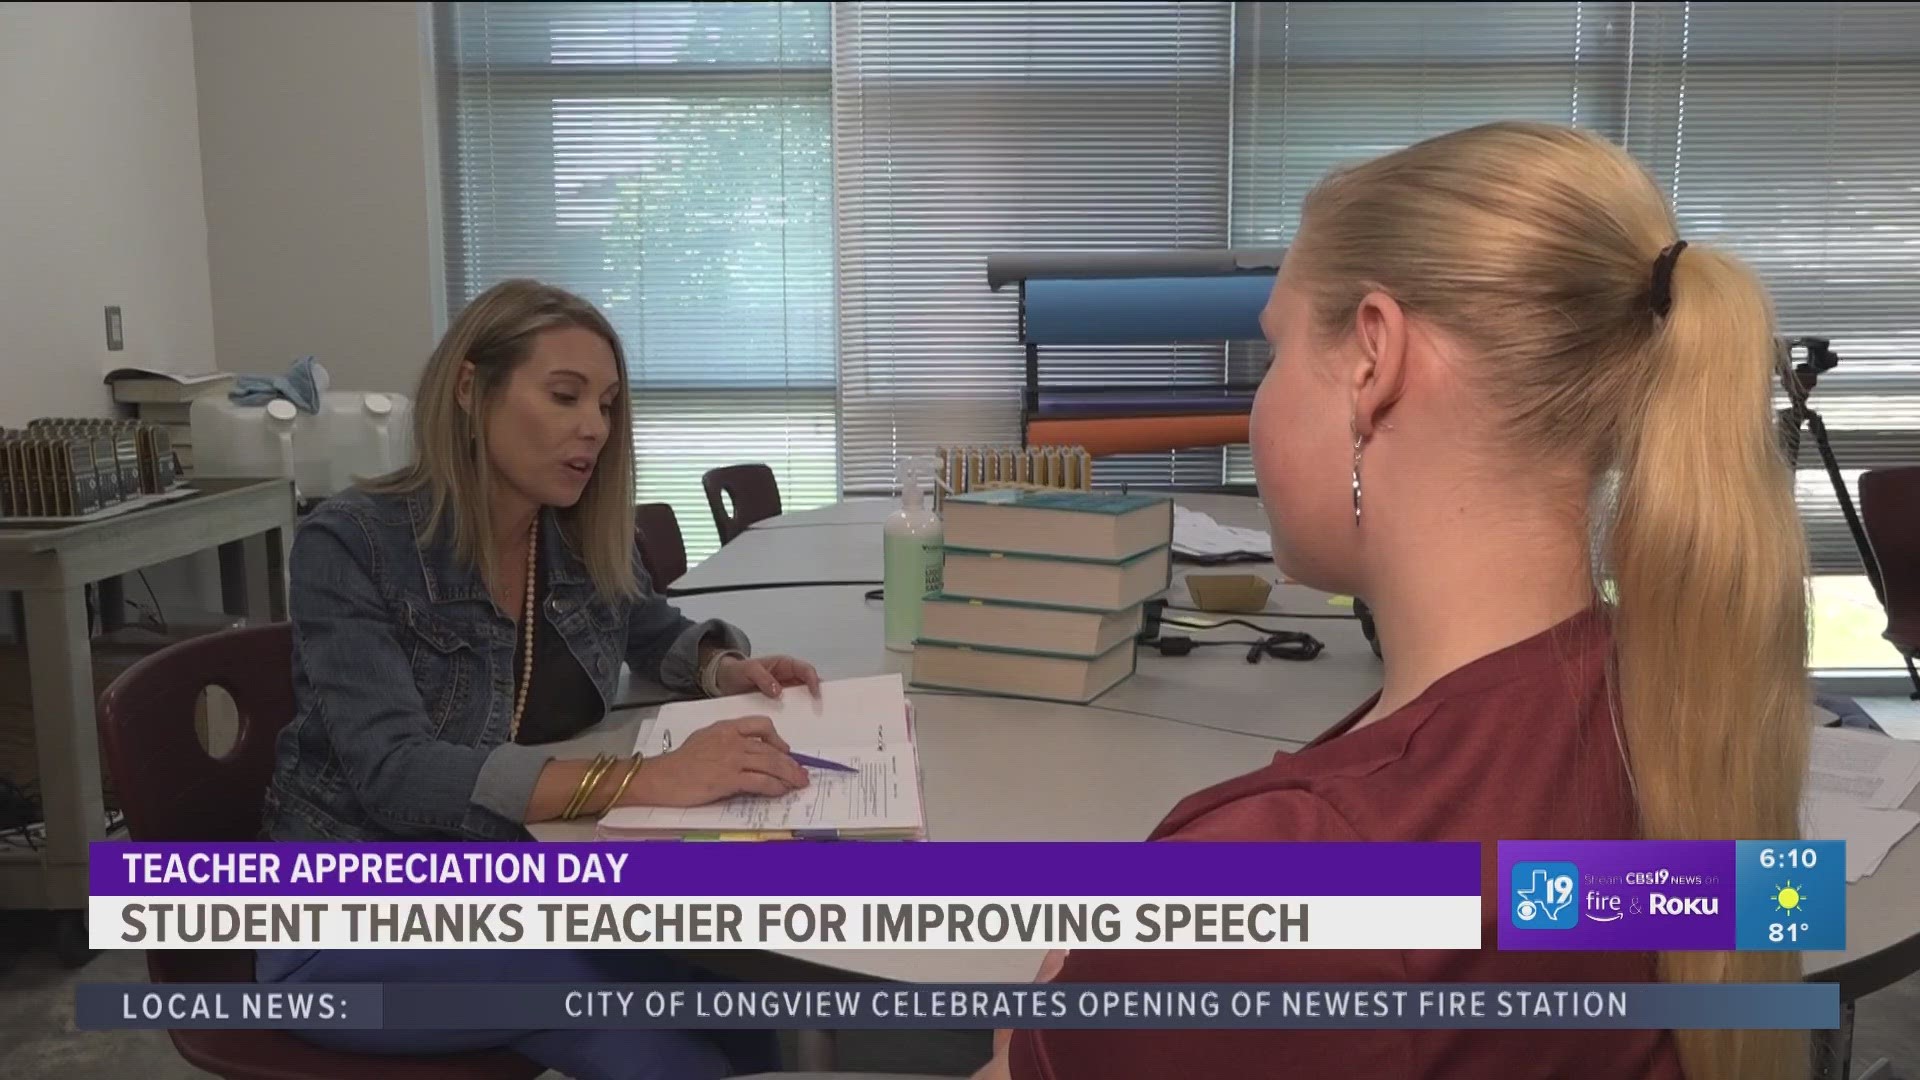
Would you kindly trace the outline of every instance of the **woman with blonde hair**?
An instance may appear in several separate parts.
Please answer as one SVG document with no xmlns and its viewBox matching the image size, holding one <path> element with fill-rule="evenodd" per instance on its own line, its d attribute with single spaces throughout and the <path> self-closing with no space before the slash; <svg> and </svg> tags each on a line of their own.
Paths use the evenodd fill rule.
<svg viewBox="0 0 1920 1080">
<path fill-rule="evenodd" d="M 1153 834 L 1162 840 L 1481 841 L 1484 852 L 1483 950 L 1463 952 L 1073 952 L 1041 975 L 1065 982 L 1790 982 L 1800 974 L 1793 953 L 1497 952 L 1495 842 L 1504 839 L 1792 839 L 1809 733 L 1804 539 L 1771 416 L 1775 345 L 1769 300 L 1753 274 L 1725 252 L 1684 243 L 1654 183 L 1626 153 L 1599 138 L 1563 127 L 1503 122 L 1440 136 L 1329 177 L 1311 194 L 1262 320 L 1275 354 L 1254 406 L 1252 452 L 1281 570 L 1310 586 L 1363 597 L 1375 612 L 1385 663 L 1383 689 L 1308 747 L 1183 801 Z M 1051 1031 L 1006 1033 L 983 1075 L 1035 1080 L 1256 1077 L 1782 1080 L 1808 1072 L 1803 1036 L 1765 1031 Z"/>
<path fill-rule="evenodd" d="M 713 696 L 819 685 L 813 666 L 789 657 L 749 658 L 745 635 L 720 621 L 693 622 L 651 591 L 635 546 L 628 384 L 620 340 L 602 313 L 579 297 L 532 281 L 507 281 L 478 296 L 459 316 L 427 363 L 416 401 L 414 464 L 324 502 L 301 523 L 289 559 L 296 716 L 282 734 L 265 808 L 266 834 L 274 840 L 526 840 L 528 823 L 596 815 L 623 805 L 693 806 L 737 795 L 781 796 L 808 782 L 766 717 L 746 716 L 712 725 L 659 757 L 561 758 L 545 746 L 600 722 L 612 704 L 621 667 L 676 690 Z M 770 1068 L 778 1060 L 766 1033 L 573 1030 L 481 1032 L 326 1031 L 306 1036 L 342 1049 L 400 1054 L 510 1047 L 536 1062 L 582 1080 L 700 1080 Z M 261 953 L 257 971 L 264 982 L 647 982 L 692 977 L 668 957 L 653 952 L 284 950 Z"/>
</svg>

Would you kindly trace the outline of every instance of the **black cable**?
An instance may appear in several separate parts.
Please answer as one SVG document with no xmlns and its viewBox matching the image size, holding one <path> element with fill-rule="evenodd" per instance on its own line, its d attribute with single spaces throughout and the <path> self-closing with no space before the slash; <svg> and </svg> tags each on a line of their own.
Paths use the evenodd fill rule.
<svg viewBox="0 0 1920 1080">
<path fill-rule="evenodd" d="M 148 594 L 149 599 L 153 606 L 155 617 L 159 625 L 159 632 L 163 634 L 169 633 L 168 624 L 162 607 L 159 603 L 156 595 L 144 570 L 137 571 L 139 577 Z"/>
<path fill-rule="evenodd" d="M 1304 745 L 1304 740 L 1180 718 L 1156 713 L 1090 702 L 1076 703 L 1078 707 L 1121 715 L 1134 716 L 1218 732 L 1295 745 Z M 991 698 L 1003 698 L 1013 696 L 991 692 L 925 688 L 916 687 L 911 692 L 916 695 Z"/>
<path fill-rule="evenodd" d="M 1351 620 L 1357 620 L 1358 616 L 1354 614 L 1277 612 L 1264 610 L 1256 613 L 1249 613 L 1252 617 L 1290 619 Z M 1211 615 L 1215 615 L 1219 613 L 1195 607 L 1167 604 L 1164 610 Z M 1254 626 L 1244 623 L 1253 629 L 1265 632 L 1270 628 Z M 1227 620 L 1232 623 L 1240 620 Z"/>
<path fill-rule="evenodd" d="M 1228 617 L 1215 619 L 1205 626 L 1197 626 L 1177 620 L 1163 620 L 1163 624 L 1176 626 L 1185 629 L 1213 629 L 1224 626 L 1235 626 L 1245 628 L 1264 635 L 1280 634 L 1289 632 L 1278 628 L 1258 625 L 1241 618 Z"/>
<path fill-rule="evenodd" d="M 1324 650 L 1325 644 L 1308 634 L 1291 631 L 1272 631 L 1258 641 L 1236 640 L 1202 640 L 1182 635 L 1161 635 L 1138 642 L 1141 647 L 1152 648 L 1166 656 L 1185 656 L 1198 647 L 1235 646 L 1247 649 L 1246 657 L 1247 663 L 1257 663 L 1264 657 L 1284 660 L 1305 661 L 1317 658 Z"/>
<path fill-rule="evenodd" d="M 767 582 L 682 589 L 669 588 L 662 591 L 661 596 L 671 598 L 751 591 L 797 588 L 877 585 L 882 583 L 874 580 L 807 580 L 799 581 Z"/>
</svg>

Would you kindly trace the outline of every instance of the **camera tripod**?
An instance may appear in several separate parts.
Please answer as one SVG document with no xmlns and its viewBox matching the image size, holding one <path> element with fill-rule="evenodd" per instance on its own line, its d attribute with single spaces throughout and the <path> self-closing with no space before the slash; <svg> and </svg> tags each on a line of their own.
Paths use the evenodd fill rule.
<svg viewBox="0 0 1920 1080">
<path fill-rule="evenodd" d="M 1822 373 L 1832 370 L 1840 362 L 1826 338 L 1801 337 L 1783 340 L 1780 344 L 1779 377 L 1789 404 L 1776 413 L 1783 448 L 1790 463 L 1797 463 L 1803 426 L 1811 434 L 1876 598 L 1884 606 L 1885 596 L 1879 568 L 1847 484 L 1842 474 L 1821 416 L 1808 405 L 1808 399 Z M 1805 356 L 1796 362 L 1796 353 Z"/>
</svg>

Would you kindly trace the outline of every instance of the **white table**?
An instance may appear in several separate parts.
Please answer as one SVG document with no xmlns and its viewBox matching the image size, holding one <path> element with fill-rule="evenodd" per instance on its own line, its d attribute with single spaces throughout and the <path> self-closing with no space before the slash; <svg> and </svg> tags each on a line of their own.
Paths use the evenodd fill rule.
<svg viewBox="0 0 1920 1080">
<path fill-rule="evenodd" d="M 1353 620 L 1290 620 L 1261 615 L 1259 624 L 1302 629 L 1328 644 L 1325 653 L 1310 662 L 1267 660 L 1248 665 L 1243 648 L 1200 649 L 1184 657 L 1166 657 L 1141 649 L 1138 672 L 1085 708 L 1093 712 L 1142 714 L 1254 736 L 1303 743 L 1319 735 L 1365 699 L 1378 685 L 1380 666 Z M 769 589 L 682 597 L 674 601 L 688 616 L 721 618 L 747 631 L 756 653 L 788 653 L 812 661 L 827 678 L 840 678 L 888 672 L 911 674 L 911 654 L 888 651 L 882 646 L 884 613 L 879 601 L 865 601 L 866 586 L 824 586 Z M 1238 626 L 1209 630 L 1176 630 L 1202 637 L 1251 640 L 1252 632 Z M 1215 617 L 1177 613 L 1178 617 L 1202 619 Z"/>
<path fill-rule="evenodd" d="M 784 515 L 756 524 L 673 582 L 675 592 L 756 585 L 814 581 L 880 581 L 882 574 L 882 522 L 895 506 L 888 500 L 863 500 Z M 1199 494 L 1178 496 L 1180 504 L 1211 515 L 1222 524 L 1265 529 L 1267 524 L 1256 499 L 1232 496 Z"/>
<path fill-rule="evenodd" d="M 88 894 L 88 843 L 105 837 L 87 586 L 210 549 L 218 551 L 225 612 L 263 622 L 285 618 L 284 553 L 296 517 L 292 484 L 282 479 L 195 479 L 188 483 L 194 493 L 179 500 L 63 527 L 11 528 L 0 518 L 0 590 L 22 592 L 34 727 L 47 832 L 39 848 L 0 850 L 0 908 L 50 909 L 60 913 L 54 929 L 57 952 L 71 964 L 90 957 L 84 923 Z"/>
<path fill-rule="evenodd" d="M 769 529 L 834 525 L 871 525 L 877 527 L 901 504 L 895 498 L 861 498 L 848 500 L 822 507 L 789 513 L 755 523 L 749 529 Z"/>
<path fill-rule="evenodd" d="M 696 592 L 716 588 L 829 580 L 878 582 L 881 574 L 881 524 L 893 510 L 893 503 L 864 499 L 770 518 L 742 533 L 674 582 L 674 592 Z M 1178 497 L 1183 506 L 1210 514 L 1221 524 L 1255 529 L 1268 527 L 1258 502 L 1247 497 L 1195 495 Z M 1253 563 L 1230 568 L 1239 572 Z"/>
<path fill-rule="evenodd" d="M 1036 701 L 915 693 L 915 733 L 922 765 L 928 834 L 932 839 L 971 841 L 1118 841 L 1143 839 L 1185 795 L 1266 764 L 1278 750 L 1296 748 L 1297 743 L 1187 726 L 1154 717 Z M 1022 981 L 1035 973 L 1040 951 L 849 951 L 789 950 L 783 953 L 717 952 L 696 954 L 702 963 L 724 973 L 760 979 L 879 979 L 913 981 Z M 564 756 L 631 752 L 635 729 L 646 712 L 622 712 L 558 750 Z M 892 667 L 877 644 L 866 667 L 847 662 L 845 653 L 825 662 L 828 675 L 874 674 Z M 533 834 L 547 840 L 592 839 L 591 821 L 533 825 Z"/>
<path fill-rule="evenodd" d="M 1134 840 L 1143 837 L 1183 795 L 1263 764 L 1276 750 L 1297 749 L 1378 687 L 1379 666 L 1353 621 L 1290 620 L 1268 615 L 1259 622 L 1305 629 L 1328 643 L 1328 652 L 1315 662 L 1246 664 L 1239 650 L 1203 650 L 1179 659 L 1143 653 L 1138 674 L 1088 707 L 945 694 L 913 693 L 925 775 L 929 833 L 934 840 Z M 909 670 L 910 658 L 881 648 L 881 607 L 864 601 L 860 585 L 771 589 L 689 596 L 676 601 L 690 616 L 727 618 L 749 632 L 757 652 L 793 652 L 814 661 L 829 678 Z M 719 551 L 685 578 L 702 587 L 879 577 L 879 522 L 891 506 L 870 502 L 827 508 L 765 521 Z M 1876 873 L 1847 888 L 1849 949 L 1803 955 L 1809 977 L 1839 982 L 1844 1001 L 1869 993 L 1920 969 L 1920 840 L 1911 835 L 1890 853 Z M 702 962 L 736 976 L 771 980 L 1020 981 L 1034 973 L 1038 953 L 995 950 L 788 951 L 703 953 Z M 1257 503 L 1228 496 L 1198 496 L 1180 501 L 1231 525 L 1261 526 Z M 640 714 L 626 712 L 580 739 L 581 751 L 627 750 Z M 1281 611 L 1328 613 L 1325 595 L 1283 584 L 1268 605 Z M 536 835 L 558 839 L 590 836 L 590 824 L 536 826 Z M 1230 569 L 1273 574 L 1251 563 Z M 1920 792 L 1906 806 L 1920 811 Z"/>
</svg>

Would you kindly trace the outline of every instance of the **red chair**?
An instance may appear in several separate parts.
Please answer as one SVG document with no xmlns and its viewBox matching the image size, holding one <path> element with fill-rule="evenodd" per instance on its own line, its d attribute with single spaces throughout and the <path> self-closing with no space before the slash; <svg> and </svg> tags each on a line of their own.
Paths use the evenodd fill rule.
<svg viewBox="0 0 1920 1080">
<path fill-rule="evenodd" d="M 687 572 L 687 555 L 683 537 L 672 505 L 665 503 L 645 503 L 635 507 L 636 541 L 644 567 L 655 590 L 665 592 L 673 583 Z"/>
<path fill-rule="evenodd" d="M 1920 465 L 1864 471 L 1859 480 L 1861 521 L 1879 571 L 1888 623 L 1883 636 L 1900 652 L 1915 687 L 1914 699 L 1920 699 L 1920 670 L 1916 670 L 1916 658 L 1920 658 Z"/>
<path fill-rule="evenodd" d="M 756 522 L 781 515 L 782 509 L 776 476 L 767 465 L 755 463 L 718 468 L 703 474 L 703 485 L 721 543 L 725 545 Z M 728 512 L 726 504 L 730 499 L 733 512 Z"/>
<path fill-rule="evenodd" d="M 211 634 L 176 644 L 140 660 L 114 681 L 100 698 L 98 713 L 101 745 L 131 838 L 140 841 L 250 842 L 259 838 L 264 794 L 274 766 L 276 736 L 293 715 L 291 626 L 281 623 Z M 176 1030 L 169 1033 L 178 1052 L 192 1065 L 228 1080 L 337 1080 L 342 1077 L 404 1075 L 411 1080 L 531 1080 L 544 1070 L 519 1055 L 503 1051 L 401 1059 L 348 1054 L 321 1049 L 287 1033 L 264 1030 Z M 246 951 L 154 951 L 147 952 L 150 977 L 160 983 L 253 982 L 253 953 Z M 205 751 L 195 730 L 196 707 L 204 688 L 219 685 L 232 697 L 238 712 L 238 732 L 232 749 L 217 759 Z"/>
</svg>

